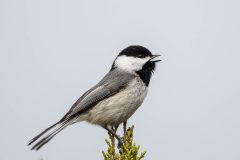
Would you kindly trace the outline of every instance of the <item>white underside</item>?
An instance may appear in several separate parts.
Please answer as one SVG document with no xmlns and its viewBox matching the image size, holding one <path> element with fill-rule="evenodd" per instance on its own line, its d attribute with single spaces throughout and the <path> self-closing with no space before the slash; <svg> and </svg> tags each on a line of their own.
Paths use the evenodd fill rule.
<svg viewBox="0 0 240 160">
<path fill-rule="evenodd" d="M 120 124 L 124 122 L 133 115 L 133 114 L 142 103 L 147 94 L 147 88 L 140 78 L 135 78 L 129 85 L 127 90 L 124 90 L 111 97 L 100 102 L 85 114 L 80 116 L 78 120 L 79 121 L 85 120 L 93 124 L 97 124 L 103 126 L 112 125 L 116 125 Z"/>
</svg>

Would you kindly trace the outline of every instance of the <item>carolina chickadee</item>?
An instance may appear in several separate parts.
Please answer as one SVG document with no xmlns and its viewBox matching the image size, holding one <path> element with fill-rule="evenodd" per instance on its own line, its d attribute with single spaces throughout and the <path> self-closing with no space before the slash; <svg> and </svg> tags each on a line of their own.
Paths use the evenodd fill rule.
<svg viewBox="0 0 240 160">
<path fill-rule="evenodd" d="M 62 119 L 56 123 L 46 129 L 41 133 L 35 137 L 30 141 L 28 145 L 34 144 L 31 150 L 36 150 L 40 149 L 43 145 L 50 141 L 53 137 L 69 125 L 82 121 L 86 121 L 93 124 L 99 125 L 104 128 L 115 136 L 118 140 L 120 145 L 122 145 L 121 137 L 114 132 L 113 128 L 123 123 L 126 128 L 126 122 L 133 114 L 138 108 L 141 105 L 147 94 L 148 86 L 153 72 L 155 68 L 155 63 L 161 60 L 153 60 L 160 55 L 153 55 L 149 50 L 144 47 L 140 46 L 129 46 L 120 52 L 114 61 L 112 65 L 111 69 L 99 83 L 83 94 L 72 106 Z"/>
</svg>

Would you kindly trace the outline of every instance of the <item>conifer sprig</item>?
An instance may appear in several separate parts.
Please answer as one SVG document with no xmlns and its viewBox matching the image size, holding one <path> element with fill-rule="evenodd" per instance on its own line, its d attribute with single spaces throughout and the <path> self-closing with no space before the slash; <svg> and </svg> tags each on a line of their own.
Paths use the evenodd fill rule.
<svg viewBox="0 0 240 160">
<path fill-rule="evenodd" d="M 108 146 L 107 151 L 102 151 L 102 152 L 104 159 L 105 160 L 142 160 L 144 157 L 146 153 L 146 151 L 139 153 L 140 146 L 135 144 L 133 141 L 133 134 L 134 126 L 131 127 L 130 126 L 124 134 L 122 140 L 123 138 L 123 145 L 120 149 L 116 148 L 114 136 L 110 133 L 108 133 L 109 135 L 109 139 L 106 139 L 105 141 L 107 145 Z M 118 129 L 114 128 L 115 132 Z"/>
</svg>

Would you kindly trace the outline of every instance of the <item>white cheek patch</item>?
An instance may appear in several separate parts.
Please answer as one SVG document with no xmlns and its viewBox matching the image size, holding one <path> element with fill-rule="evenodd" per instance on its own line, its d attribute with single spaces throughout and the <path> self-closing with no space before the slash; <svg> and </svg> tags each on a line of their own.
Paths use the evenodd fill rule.
<svg viewBox="0 0 240 160">
<path fill-rule="evenodd" d="M 144 64 L 151 59 L 150 57 L 142 58 L 133 57 L 129 57 L 124 55 L 120 56 L 115 60 L 115 66 L 121 69 L 129 71 L 137 71 L 141 70 Z"/>
</svg>

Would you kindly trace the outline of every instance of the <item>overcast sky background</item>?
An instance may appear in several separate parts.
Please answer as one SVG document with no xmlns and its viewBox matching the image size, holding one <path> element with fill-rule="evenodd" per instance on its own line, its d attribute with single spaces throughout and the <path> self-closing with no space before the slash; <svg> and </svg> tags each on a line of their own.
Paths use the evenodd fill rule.
<svg viewBox="0 0 240 160">
<path fill-rule="evenodd" d="M 50 125 L 60 119 L 80 95 L 95 84 L 108 72 L 115 57 L 122 49 L 129 45 L 137 44 L 145 46 L 156 54 L 162 54 L 162 62 L 158 64 L 157 69 L 150 84 L 149 93 L 144 103 L 130 120 L 129 124 L 135 124 L 135 141 L 140 144 L 142 150 L 147 150 L 146 160 L 240 160 L 240 21 L 239 0 L 170 0 L 166 1 L 154 0 L 43 0 L 0 0 L 0 101 L 1 113 L 0 146 L 0 160 L 38 160 L 42 157 L 46 160 L 96 160 L 102 159 L 101 151 L 107 147 L 103 140 L 107 137 L 107 132 L 99 127 L 83 123 L 69 127 L 58 135 L 49 143 L 38 152 L 32 152 L 26 145 L 31 138 Z"/>
</svg>

